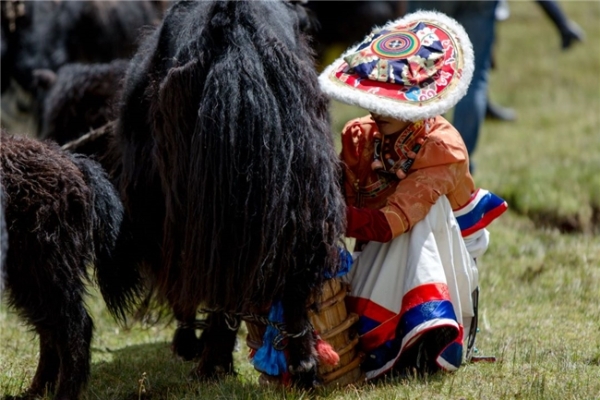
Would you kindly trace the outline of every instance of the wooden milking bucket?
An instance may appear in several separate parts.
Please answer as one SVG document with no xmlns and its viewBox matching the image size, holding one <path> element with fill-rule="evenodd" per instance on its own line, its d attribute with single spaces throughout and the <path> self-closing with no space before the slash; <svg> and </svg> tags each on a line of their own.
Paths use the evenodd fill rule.
<svg viewBox="0 0 600 400">
<path fill-rule="evenodd" d="M 362 356 L 357 350 L 358 336 L 354 329 L 354 325 L 358 320 L 358 315 L 352 313 L 348 315 L 344 300 L 350 287 L 339 278 L 326 280 L 320 295 L 310 301 L 308 315 L 316 333 L 333 348 L 340 358 L 338 365 L 330 365 L 320 362 L 318 366 L 318 375 L 324 386 L 329 387 L 342 386 L 352 384 L 360 384 L 364 379 L 360 366 Z M 249 332 L 246 341 L 249 348 L 256 350 L 262 346 L 262 338 L 267 326 L 245 321 Z M 277 378 L 262 373 L 259 382 L 264 383 L 278 382 Z"/>
</svg>

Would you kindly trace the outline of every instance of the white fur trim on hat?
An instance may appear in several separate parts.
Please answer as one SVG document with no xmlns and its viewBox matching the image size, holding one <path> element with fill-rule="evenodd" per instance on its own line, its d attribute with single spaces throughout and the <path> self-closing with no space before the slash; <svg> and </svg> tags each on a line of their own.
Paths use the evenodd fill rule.
<svg viewBox="0 0 600 400">
<path fill-rule="evenodd" d="M 440 115 L 451 109 L 466 93 L 472 78 L 474 67 L 474 57 L 472 45 L 467 34 L 462 26 L 455 20 L 442 13 L 431 11 L 417 11 L 397 20 L 392 21 L 380 28 L 373 29 L 372 33 L 398 25 L 405 25 L 413 22 L 428 21 L 443 26 L 454 38 L 458 42 L 463 58 L 462 74 L 455 85 L 441 96 L 433 101 L 424 102 L 404 103 L 376 94 L 356 89 L 351 86 L 338 81 L 334 74 L 345 61 L 344 58 L 348 55 L 356 52 L 361 43 L 350 48 L 339 58 L 324 70 L 319 77 L 320 86 L 324 93 L 333 98 L 342 102 L 358 106 L 375 113 L 392 117 L 400 120 L 417 121 Z"/>
</svg>

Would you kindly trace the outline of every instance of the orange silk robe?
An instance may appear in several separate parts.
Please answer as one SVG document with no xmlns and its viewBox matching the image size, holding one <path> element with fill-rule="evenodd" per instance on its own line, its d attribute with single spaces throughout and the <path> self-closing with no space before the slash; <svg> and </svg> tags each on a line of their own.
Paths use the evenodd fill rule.
<svg viewBox="0 0 600 400">
<path fill-rule="evenodd" d="M 342 148 L 341 157 L 344 164 L 345 182 L 344 186 L 347 204 L 352 206 L 378 209 L 384 213 L 392 232 L 392 236 L 396 237 L 409 230 L 419 221 L 423 219 L 440 196 L 446 195 L 454 211 L 466 204 L 475 190 L 474 182 L 469 172 L 467 150 L 459 133 L 447 120 L 440 116 L 428 120 L 430 133 L 426 133 L 425 121 L 414 122 L 398 134 L 382 136 L 382 157 L 384 162 L 392 159 L 396 166 L 406 159 L 405 152 L 412 149 L 418 136 L 426 139 L 418 153 L 413 164 L 406 177 L 400 181 L 381 178 L 371 167 L 374 155 L 374 134 L 378 132 L 378 127 L 369 115 L 348 122 L 342 131 Z M 409 131 L 413 134 L 403 143 Z"/>
</svg>

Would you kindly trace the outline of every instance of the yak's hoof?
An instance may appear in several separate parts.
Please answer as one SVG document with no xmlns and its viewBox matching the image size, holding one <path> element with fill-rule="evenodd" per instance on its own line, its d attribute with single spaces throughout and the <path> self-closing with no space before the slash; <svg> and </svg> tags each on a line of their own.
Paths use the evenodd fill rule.
<svg viewBox="0 0 600 400">
<path fill-rule="evenodd" d="M 235 374 L 232 362 L 224 365 L 207 363 L 207 364 L 201 362 L 196 369 L 192 370 L 192 377 L 197 380 L 204 381 L 216 381 L 224 378 L 228 376 L 234 376 Z"/>
<path fill-rule="evenodd" d="M 296 368 L 292 365 L 289 366 L 289 371 L 292 375 L 303 374 L 301 373 L 306 373 L 312 370 L 316 370 L 317 364 L 317 360 L 314 358 L 309 358 L 311 359 L 301 361 L 299 365 Z"/>
<path fill-rule="evenodd" d="M 308 390 L 313 389 L 321 385 L 317 375 L 317 360 L 314 358 L 310 358 L 310 359 L 302 361 L 299 365 L 295 367 L 291 365 L 289 366 L 289 370 L 292 375 L 294 384 L 297 387 Z"/>
<path fill-rule="evenodd" d="M 203 350 L 203 346 L 201 340 L 196 337 L 194 330 L 182 329 L 177 329 L 174 336 L 171 346 L 172 352 L 185 361 L 190 361 L 198 358 Z"/>
</svg>

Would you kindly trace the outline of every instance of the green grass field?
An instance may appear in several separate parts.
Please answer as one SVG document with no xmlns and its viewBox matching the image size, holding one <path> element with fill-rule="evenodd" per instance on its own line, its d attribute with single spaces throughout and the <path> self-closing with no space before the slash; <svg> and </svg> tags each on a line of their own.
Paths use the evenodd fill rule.
<svg viewBox="0 0 600 400">
<path fill-rule="evenodd" d="M 91 380 L 84 399 L 304 399 L 314 397 L 347 399 L 600 399 L 600 43 L 600 2 L 561 1 L 568 14 L 584 28 L 588 40 L 565 52 L 561 51 L 558 34 L 534 1 L 510 2 L 511 18 L 498 25 L 497 68 L 491 75 L 491 95 L 494 100 L 517 109 L 519 119 L 513 123 L 486 121 L 474 160 L 477 165 L 476 181 L 479 186 L 492 190 L 509 201 L 510 211 L 491 226 L 492 244 L 480 264 L 481 296 L 481 331 L 477 339 L 480 354 L 497 355 L 499 362 L 466 365 L 454 374 L 441 374 L 422 379 L 391 378 L 366 386 L 313 394 L 295 391 L 285 392 L 258 386 L 256 374 L 246 360 L 247 350 L 243 344 L 236 354 L 238 376 L 215 384 L 203 384 L 187 379 L 193 364 L 180 361 L 171 355 L 168 347 L 174 326 L 120 328 L 108 315 L 101 300 L 93 292 L 87 303 L 96 323 Z M 0 306 L 0 394 L 17 394 L 29 385 L 37 363 L 37 338 L 4 306 Z M 336 134 L 347 119 L 364 114 L 361 110 L 334 103 L 332 114 Z"/>
</svg>

